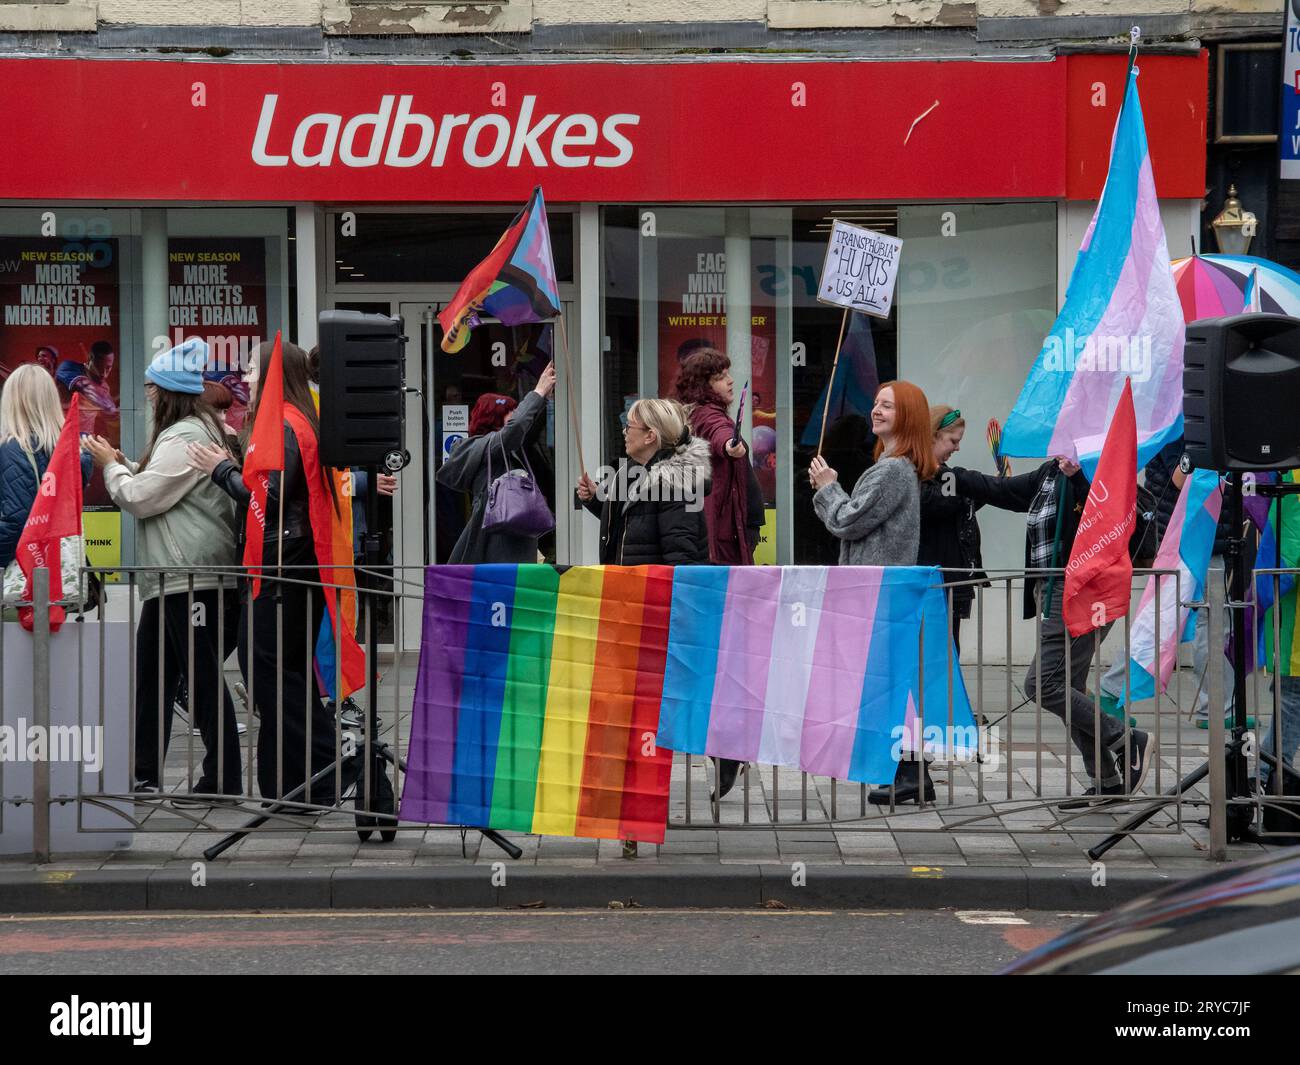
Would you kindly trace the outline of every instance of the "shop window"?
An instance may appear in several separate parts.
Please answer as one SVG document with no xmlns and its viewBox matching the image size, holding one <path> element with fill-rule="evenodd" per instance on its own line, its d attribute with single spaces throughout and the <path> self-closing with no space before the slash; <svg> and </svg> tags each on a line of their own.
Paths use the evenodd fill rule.
<svg viewBox="0 0 1300 1065">
<path fill-rule="evenodd" d="M 777 562 L 781 537 L 778 515 L 789 509 L 782 497 L 789 478 L 783 475 L 782 433 L 789 433 L 787 411 L 790 376 L 791 287 L 788 282 L 790 214 L 788 208 L 680 207 L 607 208 L 603 217 L 604 239 L 602 429 L 602 460 L 612 466 L 622 457 L 622 428 L 628 409 L 639 396 L 673 396 L 681 361 L 701 347 L 712 347 L 729 356 L 737 398 L 748 384 L 749 396 L 742 418 L 742 433 L 750 445 L 756 481 L 762 494 L 765 516 L 756 555 L 760 561 Z"/>
<path fill-rule="evenodd" d="M 1281 97 L 1277 86 L 1283 77 L 1281 44 L 1273 42 L 1224 44 L 1219 47 L 1216 75 L 1215 114 L 1215 143 L 1271 143 L 1277 140 L 1280 121 L 1279 110 Z"/>
<path fill-rule="evenodd" d="M 18 208 L 0 210 L 0 388 L 17 367 L 34 362 L 52 375 L 65 410 L 74 395 L 79 397 L 80 431 L 102 436 L 132 454 L 143 442 L 132 417 L 131 382 L 144 369 L 139 364 L 138 216 L 128 210 L 101 210 L 68 206 L 53 210 Z M 124 560 L 121 516 L 108 495 L 101 472 L 96 470 L 83 495 L 83 526 L 90 560 L 96 565 L 117 566 Z"/>
<path fill-rule="evenodd" d="M 78 394 L 82 431 L 103 436 L 130 456 L 140 455 L 148 438 L 149 418 L 144 397 L 144 371 L 150 359 L 164 348 L 194 335 L 207 340 L 212 357 L 207 375 L 210 398 L 220 398 L 233 429 L 242 425 L 247 397 L 239 380 L 250 350 L 288 325 L 293 280 L 286 209 L 197 209 L 128 208 L 105 210 L 68 206 L 53 211 L 35 208 L 0 208 L 0 385 L 18 365 L 32 361 L 50 370 L 65 406 Z M 84 495 L 86 548 L 92 564 L 109 567 L 133 563 L 134 529 L 113 504 L 97 471 Z"/>
<path fill-rule="evenodd" d="M 792 561 L 798 564 L 836 564 L 840 543 L 826 531 L 814 512 L 807 468 L 822 441 L 823 455 L 849 490 L 869 464 L 874 443 L 869 418 L 876 384 L 896 378 L 897 359 L 896 314 L 886 320 L 853 314 L 845 324 L 843 309 L 816 302 L 817 288 L 833 223 L 838 220 L 886 234 L 897 234 L 898 209 L 892 205 L 822 205 L 794 208 L 792 224 L 791 287 L 796 355 L 792 360 L 793 455 L 791 493 Z M 842 323 L 846 327 L 838 369 L 832 386 L 831 370 Z M 826 426 L 822 440 L 823 413 Z"/>
<path fill-rule="evenodd" d="M 898 210 L 898 235 L 905 241 L 897 292 L 898 375 L 924 388 L 930 403 L 959 407 L 966 422 L 966 434 L 951 464 L 994 473 L 993 460 L 985 438 L 990 417 L 1004 424 L 1057 313 L 1056 204 L 1050 203 L 964 204 L 905 205 Z M 1018 568 L 1023 565 L 1024 516 L 987 508 L 980 513 L 984 562 L 991 567 Z M 1041 459 L 1013 458 L 1013 473 L 1032 471 Z"/>
<path fill-rule="evenodd" d="M 359 211 L 333 213 L 334 284 L 363 283 L 371 285 L 448 284 L 457 287 L 500 237 L 512 217 L 508 212 L 450 213 L 376 213 Z M 557 280 L 562 283 L 573 282 L 573 215 L 552 210 L 548 215 Z"/>
<path fill-rule="evenodd" d="M 834 564 L 839 547 L 814 515 L 806 470 L 819 445 L 847 488 L 867 469 L 874 443 L 868 418 L 877 384 L 901 377 L 922 386 L 931 402 L 960 406 L 970 429 L 958 463 L 991 472 L 993 463 L 983 439 L 989 418 L 1005 419 L 1056 311 L 1056 206 L 1050 203 L 930 205 L 806 205 L 789 208 L 608 207 L 602 214 L 602 460 L 612 465 L 622 454 L 622 424 L 628 408 L 638 396 L 671 394 L 680 353 L 705 341 L 731 356 L 738 389 L 749 379 L 753 398 L 744 426 L 769 515 L 758 560 L 788 564 Z M 836 219 L 903 238 L 904 252 L 893 311 L 888 319 L 850 316 L 834 384 L 830 375 L 844 312 L 815 298 L 831 226 Z M 990 565 L 1019 566 L 1023 529 L 1014 515 L 985 515 L 985 559 Z M 748 327 L 727 329 L 739 305 L 748 311 Z M 1032 469 L 1031 460 L 1015 460 L 1017 469 Z"/>
</svg>

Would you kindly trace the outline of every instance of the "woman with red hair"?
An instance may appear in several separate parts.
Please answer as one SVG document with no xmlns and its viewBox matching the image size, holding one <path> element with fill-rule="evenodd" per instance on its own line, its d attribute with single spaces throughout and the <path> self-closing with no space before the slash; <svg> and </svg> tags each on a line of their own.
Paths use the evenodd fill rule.
<svg viewBox="0 0 1300 1065">
<path fill-rule="evenodd" d="M 814 509 L 829 531 L 841 541 L 839 565 L 916 565 L 920 534 L 919 482 L 932 478 L 939 467 L 934 455 L 928 400 L 920 388 L 903 380 L 885 383 L 878 389 L 871 415 L 872 429 L 876 439 L 873 464 L 860 477 L 849 495 L 838 483 L 838 474 L 818 455 L 808 469 L 814 492 Z"/>
<path fill-rule="evenodd" d="M 513 563 L 534 563 L 538 561 L 538 537 L 497 530 L 483 531 L 483 521 L 488 492 L 490 463 L 494 478 L 522 465 L 517 458 L 534 432 L 545 425 L 547 400 L 554 388 L 556 378 L 553 366 L 548 364 L 533 390 L 518 404 L 508 396 L 491 393 L 478 397 L 471 413 L 468 438 L 457 445 L 437 473 L 438 483 L 452 489 L 470 494 L 473 502 L 469 520 L 457 541 L 448 560 L 452 564 Z"/>
<path fill-rule="evenodd" d="M 905 381 L 893 381 L 879 387 L 871 414 L 872 430 L 877 439 L 873 464 L 860 476 L 850 496 L 838 483 L 837 474 L 819 455 L 813 459 L 808 472 L 815 491 L 814 509 L 829 531 L 840 540 L 839 565 L 916 565 L 920 541 L 920 483 L 931 479 L 938 470 L 928 401 L 920 388 Z M 906 750 L 898 765 L 893 788 L 873 788 L 868 801 L 878 805 L 916 801 L 924 786 L 924 801 L 934 801 L 935 791 L 923 758 Z"/>
</svg>

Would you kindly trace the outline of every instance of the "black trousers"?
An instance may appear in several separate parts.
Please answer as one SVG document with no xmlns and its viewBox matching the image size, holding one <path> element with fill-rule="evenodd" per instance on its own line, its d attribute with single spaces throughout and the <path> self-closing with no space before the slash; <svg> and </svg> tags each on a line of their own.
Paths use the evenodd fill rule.
<svg viewBox="0 0 1300 1065">
<path fill-rule="evenodd" d="M 194 592 L 192 604 L 187 594 L 171 594 L 144 600 L 137 630 L 136 667 L 136 725 L 135 748 L 137 780 L 153 786 L 162 785 L 162 766 L 170 740 L 173 701 L 186 682 L 194 705 L 194 723 L 200 731 L 205 751 L 195 792 L 241 794 L 241 756 L 234 705 L 223 676 L 223 663 L 218 656 L 219 632 L 221 647 L 227 656 L 235 649 L 238 626 L 238 603 L 233 591 L 225 593 L 225 619 L 219 618 L 219 592 L 214 589 Z M 190 676 L 189 639 L 193 632 L 193 672 Z M 163 743 L 159 746 L 159 710 Z M 162 663 L 161 689 L 159 679 L 160 654 Z"/>
<path fill-rule="evenodd" d="M 318 586 L 264 579 L 257 599 L 253 601 L 251 627 L 247 601 L 240 607 L 238 640 L 239 660 L 260 716 L 257 750 L 257 775 L 260 794 L 266 799 L 286 796 L 336 759 L 335 720 L 325 705 L 313 665 L 314 646 L 325 611 L 324 599 Z M 337 800 L 332 776 L 296 800 L 330 806 Z M 294 569 L 287 574 L 293 581 L 318 580 L 317 574 Z M 277 656 L 277 613 L 280 617 L 283 657 Z M 294 557 L 295 564 L 315 560 L 309 553 L 306 558 Z M 277 684 L 282 686 L 282 703 L 277 706 Z M 285 563 L 298 554 L 286 548 Z"/>
</svg>

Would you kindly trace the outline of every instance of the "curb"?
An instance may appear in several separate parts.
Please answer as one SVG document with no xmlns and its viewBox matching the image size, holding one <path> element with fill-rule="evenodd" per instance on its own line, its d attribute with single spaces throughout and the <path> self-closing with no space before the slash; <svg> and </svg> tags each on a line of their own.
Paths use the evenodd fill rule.
<svg viewBox="0 0 1300 1065">
<path fill-rule="evenodd" d="M 673 866 L 639 870 L 630 868 L 509 866 L 500 864 L 458 867 L 305 869 L 271 866 L 208 866 L 205 882 L 196 886 L 189 868 L 149 869 L 0 871 L 0 914 L 77 912 L 262 910 L 606 908 L 942 909 L 1104 911 L 1198 874 L 1194 871 L 1110 870 L 1104 885 L 1094 887 L 1092 870 L 959 866 L 876 867 L 807 865 L 797 877 L 788 865 Z"/>
</svg>

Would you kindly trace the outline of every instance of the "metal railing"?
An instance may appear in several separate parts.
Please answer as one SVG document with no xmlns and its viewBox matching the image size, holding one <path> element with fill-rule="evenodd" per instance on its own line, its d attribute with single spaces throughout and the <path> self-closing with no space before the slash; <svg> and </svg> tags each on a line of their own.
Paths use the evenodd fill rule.
<svg viewBox="0 0 1300 1065">
<path fill-rule="evenodd" d="M 98 729 L 101 762 L 94 770 L 79 769 L 73 787 L 52 777 L 50 760 L 34 763 L 30 786 L 18 786 L 0 763 L 0 831 L 8 828 L 4 810 L 32 807 L 32 855 L 45 862 L 59 849 L 50 811 L 73 807 L 77 834 L 212 832 L 215 852 L 247 832 L 289 829 L 317 833 L 397 830 L 381 773 L 398 796 L 410 732 L 415 671 L 403 652 L 403 602 L 424 598 L 420 567 L 358 568 L 358 630 L 364 647 L 369 610 L 385 614 L 390 640 L 368 664 L 373 675 L 355 703 L 322 705 L 317 640 L 323 590 L 315 567 L 284 567 L 261 575 L 273 592 L 252 603 L 243 568 L 198 568 L 181 572 L 143 566 L 98 570 L 107 591 L 95 617 L 72 604 L 63 632 L 48 634 L 48 574 L 37 570 L 31 656 L 30 722 L 39 728 Z M 1091 782 L 1084 766 L 1109 758 L 1101 737 L 1115 733 L 1102 705 L 1103 657 L 1121 664 L 1111 675 L 1130 705 L 1133 613 L 1116 623 L 1097 654 L 1066 654 L 1044 669 L 1054 645 L 1041 614 L 1020 619 L 1024 581 L 1052 579 L 1063 595 L 1063 570 L 990 571 L 982 581 L 951 573 L 945 587 L 950 631 L 958 588 L 972 588 L 971 613 L 962 626 L 962 672 L 977 724 L 974 758 L 958 760 L 950 742 L 930 766 L 936 795 L 901 804 L 895 792 L 876 805 L 867 784 L 815 776 L 789 767 L 748 765 L 727 798 L 711 797 L 711 759 L 678 753 L 671 769 L 669 832 L 830 828 L 840 832 L 919 832 L 953 834 L 1179 834 L 1194 821 L 1210 820 L 1212 856 L 1220 855 L 1229 805 L 1300 807 L 1283 795 L 1280 771 L 1269 794 L 1228 798 L 1223 759 L 1207 758 L 1227 743 L 1222 712 L 1209 712 L 1209 729 L 1195 729 L 1189 716 L 1200 693 L 1188 676 L 1189 648 L 1182 644 L 1167 692 L 1124 716 L 1114 745 L 1128 756 L 1137 734 L 1151 735 L 1155 759 L 1143 789 L 1069 806 Z M 950 662 L 943 691 L 919 690 L 918 729 L 937 723 L 946 738 L 955 734 L 956 675 Z M 1156 579 L 1154 643 L 1160 647 L 1169 591 L 1181 603 L 1184 589 L 1175 570 L 1136 570 L 1133 585 Z M 1213 579 L 1204 608 L 1211 648 L 1222 635 L 1222 588 Z M 1092 713 L 1075 720 L 1075 741 L 1053 704 L 1084 692 Z M 6 723 L 29 704 L 6 678 L 0 712 Z M 1271 710 L 1286 751 L 1282 685 L 1274 678 Z M 1221 671 L 1207 670 L 1211 708 L 1225 706 Z M 335 691 L 339 689 L 343 639 L 334 632 Z M 1155 809 L 1155 817 L 1128 826 L 1123 817 Z M 1259 673 L 1254 674 L 1252 706 L 1261 707 Z M 1295 571 L 1259 570 L 1279 583 Z M 0 676 L 15 644 L 0 649 Z M 184 732 L 168 740 L 168 717 Z M 157 780 L 146 778 L 156 751 Z M 1074 663 L 1088 659 L 1083 677 Z"/>
</svg>

